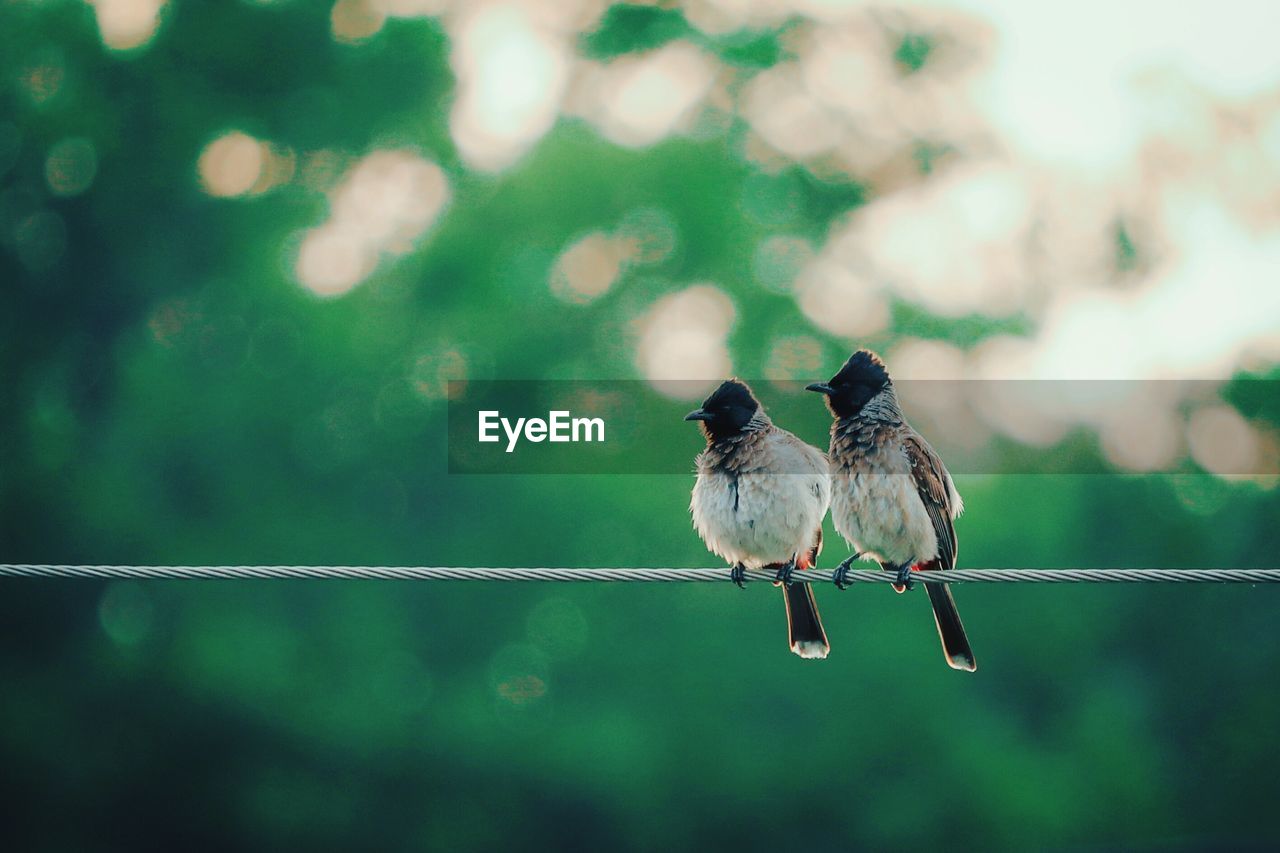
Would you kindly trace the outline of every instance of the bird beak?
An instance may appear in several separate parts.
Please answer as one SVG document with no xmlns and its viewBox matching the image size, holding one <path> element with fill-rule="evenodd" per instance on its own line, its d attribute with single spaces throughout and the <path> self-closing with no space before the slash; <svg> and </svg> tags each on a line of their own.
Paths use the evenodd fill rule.
<svg viewBox="0 0 1280 853">
<path fill-rule="evenodd" d="M 805 390 L 823 393 L 823 394 L 830 395 L 834 393 L 834 389 L 829 385 L 822 383 L 814 383 L 807 386 Z"/>
<path fill-rule="evenodd" d="M 684 418 L 685 421 L 708 421 L 713 417 L 708 413 L 701 409 L 697 409 L 687 414 Z"/>
</svg>

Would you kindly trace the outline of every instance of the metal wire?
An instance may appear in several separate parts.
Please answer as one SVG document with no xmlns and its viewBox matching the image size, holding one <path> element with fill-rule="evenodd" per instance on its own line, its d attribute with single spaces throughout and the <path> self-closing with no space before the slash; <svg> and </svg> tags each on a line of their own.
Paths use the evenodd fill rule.
<svg viewBox="0 0 1280 853">
<path fill-rule="evenodd" d="M 0 564 L 0 577 L 174 579 L 354 579 L 577 582 L 728 582 L 729 569 L 667 568 L 612 568 L 360 566 L 252 565 L 163 566 L 36 564 Z M 914 572 L 913 579 L 926 583 L 1251 583 L 1280 583 L 1280 569 L 1153 569 L 1073 568 L 1065 569 L 960 569 L 943 572 Z M 875 570 L 849 572 L 848 583 L 891 583 L 895 573 Z M 792 580 L 812 584 L 831 583 L 830 572 L 819 571 L 797 572 Z M 750 570 L 745 573 L 746 580 L 773 581 L 776 573 L 768 570 Z"/>
</svg>

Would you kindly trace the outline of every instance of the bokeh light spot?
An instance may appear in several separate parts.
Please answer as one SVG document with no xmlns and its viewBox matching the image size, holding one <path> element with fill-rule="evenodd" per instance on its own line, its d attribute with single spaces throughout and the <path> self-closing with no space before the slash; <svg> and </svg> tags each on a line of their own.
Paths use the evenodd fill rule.
<svg viewBox="0 0 1280 853">
<path fill-rule="evenodd" d="M 97 165 L 96 153 L 93 145 L 89 140 L 82 138 L 67 138 L 54 145 L 46 160 L 45 174 L 47 184 L 54 195 L 65 197 L 75 196 L 87 190 L 91 185 L 96 175 Z"/>
<path fill-rule="evenodd" d="M 248 193 L 260 179 L 266 165 L 267 149 L 262 142 L 242 132 L 234 131 L 225 134 L 209 143 L 200 154 L 197 164 L 198 173 L 204 189 L 211 195 L 219 197 L 233 197 Z"/>
<path fill-rule="evenodd" d="M 812 379 L 824 375 L 828 372 L 823 347 L 820 341 L 810 335 L 789 335 L 775 339 L 771 344 L 766 359 L 764 371 L 766 378 L 778 382 Z"/>
<path fill-rule="evenodd" d="M 811 95 L 801 75 L 794 64 L 781 64 L 760 73 L 751 81 L 744 95 L 745 102 L 742 111 L 754 129 L 770 146 L 793 159 L 810 158 L 829 150 L 839 141 L 843 128 L 842 122 Z"/>
<path fill-rule="evenodd" d="M 795 281 L 801 270 L 814 259 L 815 251 L 813 245 L 803 238 L 781 235 L 776 235 L 767 238 L 758 245 L 752 259 L 752 269 L 755 279 L 768 290 L 781 293 L 790 292 Z"/>
<path fill-rule="evenodd" d="M 147 321 L 147 327 L 154 341 L 165 347 L 173 347 L 187 330 L 201 319 L 200 314 L 189 299 L 180 297 L 163 301 L 154 307 Z"/>
<path fill-rule="evenodd" d="M 128 50 L 140 47 L 149 42 L 157 30 L 161 12 L 168 0 L 87 0 L 94 10 L 102 42 L 109 48 L 116 50 Z"/>
<path fill-rule="evenodd" d="M 658 392 L 676 399 L 694 399 L 703 395 L 732 372 L 726 338 L 736 315 L 733 304 L 725 293 L 713 285 L 703 284 L 667 295 L 658 300 L 640 320 L 640 339 L 637 352 L 637 364 L 642 374 Z"/>
<path fill-rule="evenodd" d="M 25 67 L 19 78 L 20 89 L 35 106 L 46 106 L 62 91 L 66 78 L 66 69 L 64 59 L 57 52 L 46 51 L 43 55 Z"/>
<path fill-rule="evenodd" d="M 630 255 L 628 244 L 600 231 L 595 231 L 572 243 L 557 259 L 551 271 L 550 286 L 553 293 L 562 300 L 576 304 L 584 304 L 601 296 L 609 290 L 617 279 Z"/>
<path fill-rule="evenodd" d="M 880 288 L 870 279 L 828 259 L 818 259 L 804 270 L 795 286 L 798 304 L 805 315 L 814 325 L 832 334 L 849 337 L 865 336 L 881 330 L 887 325 L 890 318 L 889 306 Z"/>
<path fill-rule="evenodd" d="M 953 317 L 978 312 L 997 316 L 1009 314 L 1021 307 L 1029 279 L 1023 246 L 1030 224 L 1031 198 L 1023 176 L 1011 169 L 989 165 L 954 171 L 925 184 L 870 205 L 850 219 L 849 231 L 837 238 L 845 252 L 867 258 L 874 276 L 890 284 L 900 296 L 943 316 Z"/>
<path fill-rule="evenodd" d="M 318 295 L 328 297 L 341 295 L 351 290 L 373 270 L 374 259 L 358 234 L 330 225 L 314 229 L 307 233 L 300 247 L 295 268 L 296 274 L 309 290 Z"/>
<path fill-rule="evenodd" d="M 338 0 L 332 8 L 330 18 L 333 36 L 339 42 L 354 43 L 368 39 L 380 31 L 386 19 L 386 15 L 373 0 Z"/>
<path fill-rule="evenodd" d="M 660 209 L 647 207 L 634 209 L 625 215 L 615 231 L 615 237 L 625 244 L 625 250 L 637 264 L 657 264 L 667 259 L 673 252 L 677 243 L 676 229 L 670 215 Z"/>
<path fill-rule="evenodd" d="M 294 271 L 303 285 L 319 296 L 334 297 L 348 292 L 372 273 L 382 255 L 407 253 L 442 212 L 450 196 L 447 178 L 439 166 L 405 150 L 379 150 L 368 155 L 349 169 L 331 194 L 329 221 L 302 236 Z"/>
<path fill-rule="evenodd" d="M 499 702 L 517 708 L 534 704 L 545 697 L 549 688 L 548 664 L 545 654 L 535 646 L 527 643 L 518 643 L 505 646 L 495 654 L 490 664 L 490 683 Z"/>
<path fill-rule="evenodd" d="M 511 164 L 550 129 L 556 118 L 568 76 L 569 50 L 562 30 L 534 14 L 535 9 L 517 4 L 495 3 L 467 7 L 451 29 L 455 42 L 450 61 L 458 82 L 458 94 L 450 119 L 450 131 L 465 161 L 477 168 L 494 172 Z"/>
<path fill-rule="evenodd" d="M 1102 425 L 1099 435 L 1100 444 L 1109 461 L 1120 468 L 1135 472 L 1151 472 L 1165 470 L 1175 461 L 1182 445 L 1180 425 L 1173 412 L 1157 408 L 1128 406 L 1123 408 L 1118 417 L 1110 419 Z"/>
<path fill-rule="evenodd" d="M 1254 472 L 1258 460 L 1259 442 L 1253 428 L 1234 408 L 1223 405 L 1200 408 L 1192 414 L 1187 425 L 1187 439 L 1192 458 L 1207 471 L 1221 475 L 1246 474 Z"/>
<path fill-rule="evenodd" d="M 465 392 L 469 369 L 468 359 L 458 348 L 446 347 L 441 349 L 420 355 L 414 361 L 410 371 L 409 380 L 414 391 L 421 397 L 431 400 L 447 399 Z"/>
<path fill-rule="evenodd" d="M 389 17 L 401 17 L 405 18 L 440 15 L 448 9 L 452 0 L 371 0 L 371 5 Z"/>
<path fill-rule="evenodd" d="M 585 118 L 594 124 L 606 138 L 620 145 L 635 147 L 651 145 L 679 130 L 690 130 L 715 80 L 717 67 L 713 59 L 689 42 L 677 41 L 645 54 L 623 57 L 603 65 L 588 65 L 580 75 L 578 89 L 567 111 Z"/>
</svg>

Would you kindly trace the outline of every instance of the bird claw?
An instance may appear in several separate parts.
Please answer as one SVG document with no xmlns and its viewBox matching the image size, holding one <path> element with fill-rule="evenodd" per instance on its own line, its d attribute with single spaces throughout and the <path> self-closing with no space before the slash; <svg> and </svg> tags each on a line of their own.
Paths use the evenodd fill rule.
<svg viewBox="0 0 1280 853">
<path fill-rule="evenodd" d="M 833 573 L 832 578 L 833 582 L 837 588 L 843 591 L 849 587 L 848 575 L 851 564 L 858 559 L 860 555 L 855 553 L 851 555 L 845 560 L 840 563 Z"/>
<path fill-rule="evenodd" d="M 914 581 L 912 575 L 912 564 L 908 563 L 898 567 L 896 574 L 895 585 L 902 587 L 904 591 L 911 591 L 914 587 Z"/>
<path fill-rule="evenodd" d="M 745 567 L 741 562 L 732 567 L 731 574 L 731 581 L 741 589 L 745 589 Z"/>
<path fill-rule="evenodd" d="M 792 582 L 792 576 L 796 566 L 796 561 L 793 559 L 781 565 L 777 571 L 775 582 L 780 583 L 784 586 L 789 586 Z"/>
</svg>

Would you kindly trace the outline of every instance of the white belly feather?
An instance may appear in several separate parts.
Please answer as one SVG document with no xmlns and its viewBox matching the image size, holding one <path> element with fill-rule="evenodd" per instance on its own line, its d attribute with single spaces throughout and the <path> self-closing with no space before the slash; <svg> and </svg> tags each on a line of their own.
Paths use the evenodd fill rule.
<svg viewBox="0 0 1280 853">
<path fill-rule="evenodd" d="M 750 570 L 789 561 L 812 548 L 830 502 L 830 485 L 825 458 L 815 448 L 771 447 L 776 452 L 768 468 L 786 473 L 767 473 L 757 470 L 732 474 L 700 464 L 691 500 L 691 509 L 694 527 L 710 550 L 732 564 L 741 563 Z"/>
<path fill-rule="evenodd" d="M 856 472 L 848 468 L 837 468 L 832 471 L 832 520 L 837 531 L 855 549 L 869 558 L 892 564 L 925 562 L 938 556 L 936 533 L 913 480 L 906 457 L 902 455 L 900 459 L 871 458 L 864 461 Z"/>
</svg>

